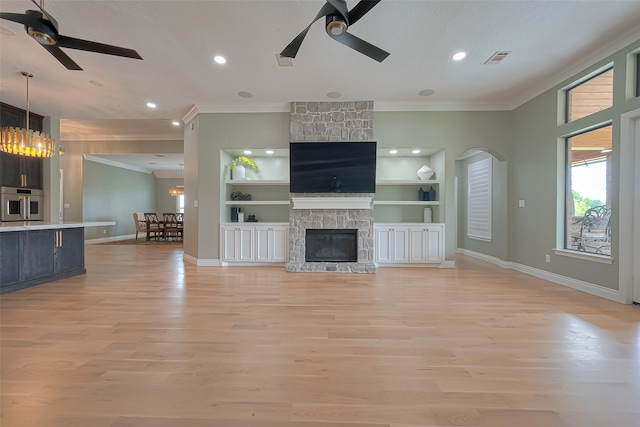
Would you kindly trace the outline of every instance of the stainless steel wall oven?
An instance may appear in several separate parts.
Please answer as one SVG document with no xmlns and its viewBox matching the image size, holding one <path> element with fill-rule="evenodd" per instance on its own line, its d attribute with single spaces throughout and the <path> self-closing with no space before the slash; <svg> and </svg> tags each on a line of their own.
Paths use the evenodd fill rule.
<svg viewBox="0 0 640 427">
<path fill-rule="evenodd" d="M 0 187 L 1 203 L 1 221 L 39 221 L 43 220 L 43 190 L 22 188 L 6 187 Z"/>
</svg>

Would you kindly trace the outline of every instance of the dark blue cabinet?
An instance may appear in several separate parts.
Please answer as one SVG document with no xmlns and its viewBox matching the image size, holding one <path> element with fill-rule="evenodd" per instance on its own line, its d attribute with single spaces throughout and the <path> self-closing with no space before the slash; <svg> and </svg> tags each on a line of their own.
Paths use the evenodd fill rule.
<svg viewBox="0 0 640 427">
<path fill-rule="evenodd" d="M 77 275 L 86 273 L 84 262 L 84 228 L 66 228 L 54 230 L 32 230 L 0 233 L 0 293 L 5 293 Z"/>
</svg>

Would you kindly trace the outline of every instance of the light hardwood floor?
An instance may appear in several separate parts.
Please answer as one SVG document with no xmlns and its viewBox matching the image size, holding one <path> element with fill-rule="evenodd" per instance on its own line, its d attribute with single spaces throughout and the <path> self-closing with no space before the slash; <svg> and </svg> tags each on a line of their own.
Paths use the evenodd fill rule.
<svg viewBox="0 0 640 427">
<path fill-rule="evenodd" d="M 181 250 L 170 247 L 95 245 L 87 247 L 87 274 L 1 296 L 1 427 L 408 427 L 427 426 L 538 427 L 640 427 L 640 307 L 622 305 L 469 258 L 459 256 L 457 269 L 381 269 L 375 274 L 286 273 L 282 267 L 223 268 L 199 267 L 183 263 Z"/>
</svg>

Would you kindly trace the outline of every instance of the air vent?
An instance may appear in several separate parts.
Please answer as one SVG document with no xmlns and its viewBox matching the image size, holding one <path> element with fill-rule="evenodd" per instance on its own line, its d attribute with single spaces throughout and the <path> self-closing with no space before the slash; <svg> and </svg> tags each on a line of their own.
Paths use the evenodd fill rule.
<svg viewBox="0 0 640 427">
<path fill-rule="evenodd" d="M 293 67 L 293 58 L 286 57 L 282 57 L 278 54 L 275 54 L 279 66 L 282 67 Z"/>
<path fill-rule="evenodd" d="M 512 53 L 509 51 L 497 51 L 484 63 L 487 64 L 497 64 L 501 62 L 509 53 Z"/>
</svg>

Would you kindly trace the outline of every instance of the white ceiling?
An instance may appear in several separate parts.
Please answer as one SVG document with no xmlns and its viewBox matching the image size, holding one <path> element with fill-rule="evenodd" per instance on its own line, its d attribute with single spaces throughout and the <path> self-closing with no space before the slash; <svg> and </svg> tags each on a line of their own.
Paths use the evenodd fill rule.
<svg viewBox="0 0 640 427">
<path fill-rule="evenodd" d="M 60 34 L 136 49 L 143 61 L 68 49 L 64 51 L 85 70 L 69 71 L 25 33 L 22 25 L 1 19 L 0 25 L 15 35 L 0 34 L 0 91 L 2 102 L 24 108 L 26 96 L 23 69 L 35 75 L 30 81 L 30 111 L 61 118 L 61 141 L 83 140 L 182 139 L 182 128 L 171 126 L 171 120 L 183 118 L 195 105 L 199 111 L 287 111 L 290 101 L 328 101 L 327 92 L 340 91 L 343 100 L 374 100 L 376 110 L 485 110 L 512 109 L 640 36 L 640 1 L 589 0 L 571 1 L 445 1 L 383 0 L 348 31 L 391 53 L 381 64 L 330 39 L 324 32 L 324 20 L 317 21 L 309 32 L 291 68 L 278 67 L 276 56 L 313 18 L 325 2 L 321 0 L 269 0 L 199 1 L 113 0 L 107 1 L 47 0 L 44 8 L 58 21 Z M 37 8 L 28 0 L 2 0 L 0 11 L 19 13 Z M 512 53 L 498 65 L 483 64 L 494 52 L 504 50 Z M 450 56 L 460 49 L 469 53 L 466 59 L 456 64 Z M 227 65 L 217 65 L 212 59 L 215 54 L 227 57 Z M 252 92 L 253 98 L 247 99 L 237 96 L 238 91 Z M 417 93 L 428 88 L 436 92 L 428 98 Z M 151 111 L 144 104 L 153 100 L 159 107 Z M 358 1 L 347 1 L 350 9 Z"/>
</svg>

